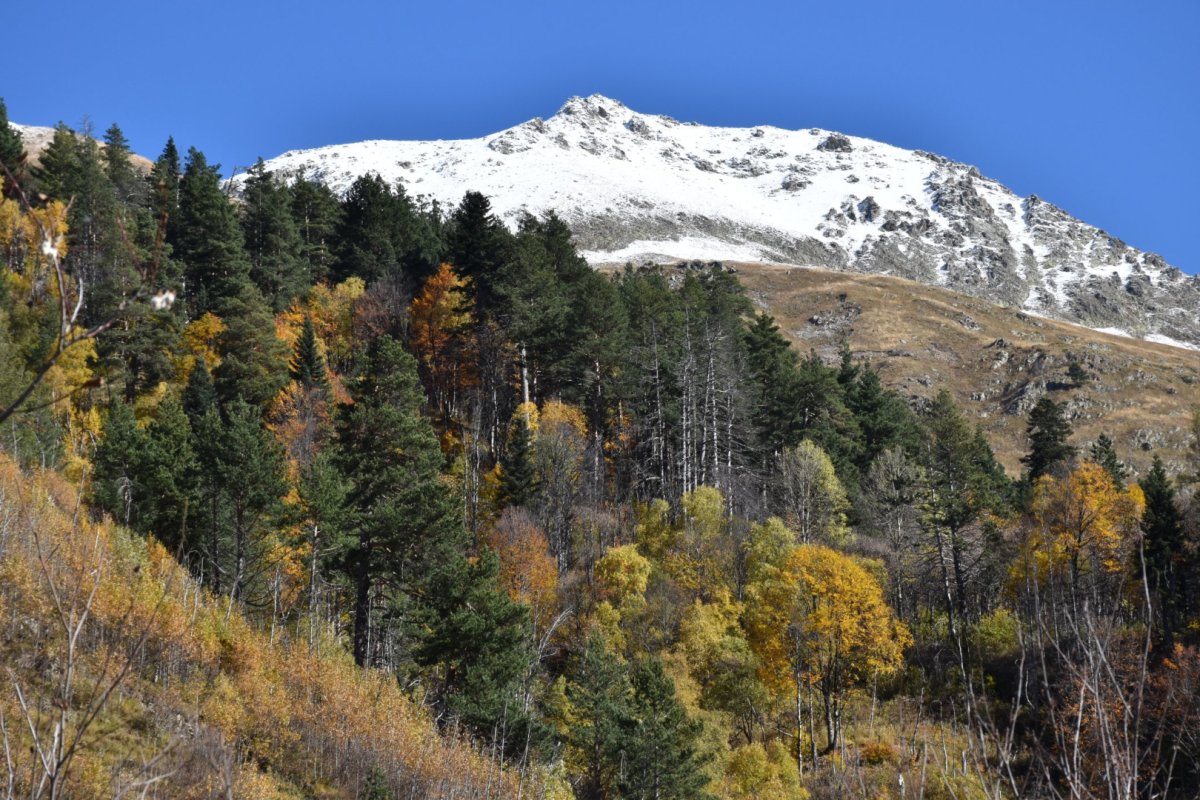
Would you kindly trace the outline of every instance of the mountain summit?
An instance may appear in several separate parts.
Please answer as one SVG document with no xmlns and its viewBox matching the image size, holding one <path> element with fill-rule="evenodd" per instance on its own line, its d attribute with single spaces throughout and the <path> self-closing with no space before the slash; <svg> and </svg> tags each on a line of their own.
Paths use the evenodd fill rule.
<svg viewBox="0 0 1200 800">
<path fill-rule="evenodd" d="M 1151 253 L 1140 251 L 1033 195 L 1023 198 L 973 167 L 933 154 L 815 128 L 793 131 L 774 127 L 720 128 L 635 112 L 616 100 L 594 95 L 569 99 L 551 119 L 535 119 L 480 139 L 440 141 L 369 141 L 290 152 L 266 162 L 269 169 L 286 174 L 303 174 L 344 192 L 360 174 L 375 173 L 412 194 L 454 205 L 468 189 L 488 194 L 498 215 L 511 225 L 525 213 L 539 215 L 552 210 L 569 223 L 585 256 L 594 264 L 695 259 L 792 264 L 898 276 L 953 289 L 1036 314 L 1155 341 L 1200 348 L 1200 277 L 1188 276 Z"/>
</svg>

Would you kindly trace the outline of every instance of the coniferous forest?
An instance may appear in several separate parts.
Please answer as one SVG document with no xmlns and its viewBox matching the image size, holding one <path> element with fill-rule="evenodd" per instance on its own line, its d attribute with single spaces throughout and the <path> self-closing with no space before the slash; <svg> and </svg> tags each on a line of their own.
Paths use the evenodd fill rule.
<svg viewBox="0 0 1200 800">
<path fill-rule="evenodd" d="M 365 176 L 342 197 L 304 176 L 252 168 L 236 197 L 201 151 L 168 141 L 150 169 L 139 164 L 117 124 L 97 139 L 60 126 L 39 159 L 29 157 L 0 104 L 0 718 L 0 798 L 417 797 L 655 798 L 1186 798 L 1200 794 L 1200 415 L 1193 420 L 1190 464 L 1132 474 L 1108 438 L 1077 442 L 1063 405 L 1043 398 L 1029 414 L 1023 473 L 1006 474 L 981 430 L 946 390 L 921 403 L 889 390 L 871 364 L 847 348 L 834 364 L 796 348 L 717 262 L 596 272 L 577 253 L 563 219 L 527 217 L 510 231 L 476 192 L 447 209 Z"/>
</svg>

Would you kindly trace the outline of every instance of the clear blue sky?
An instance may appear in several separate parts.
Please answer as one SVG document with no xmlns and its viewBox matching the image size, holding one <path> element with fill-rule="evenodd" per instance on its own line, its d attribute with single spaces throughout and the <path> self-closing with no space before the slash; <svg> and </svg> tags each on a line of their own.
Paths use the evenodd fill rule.
<svg viewBox="0 0 1200 800">
<path fill-rule="evenodd" d="M 1200 1 L 1008 0 L 937 2 L 763 2 L 628 2 L 624 0 L 534 2 L 233 0 L 65 0 L 8 4 L 0 89 L 14 121 L 45 125 L 90 117 L 98 130 L 119 121 L 138 151 L 154 157 L 170 133 L 183 148 L 195 145 L 228 170 L 292 149 L 371 138 L 454 138 L 479 136 L 556 110 L 568 96 L 602 92 L 642 111 L 712 124 L 823 127 L 943 154 L 975 165 L 1022 194 L 1034 193 L 1189 272 L 1200 272 L 1200 235 L 1196 223 L 1200 170 Z"/>
</svg>

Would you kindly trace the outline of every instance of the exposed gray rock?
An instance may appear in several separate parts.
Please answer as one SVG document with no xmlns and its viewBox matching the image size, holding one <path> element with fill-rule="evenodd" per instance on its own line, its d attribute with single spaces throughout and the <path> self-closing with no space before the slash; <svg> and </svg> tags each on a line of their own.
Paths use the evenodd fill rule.
<svg viewBox="0 0 1200 800">
<path fill-rule="evenodd" d="M 845 152 L 851 152 L 853 148 L 852 144 L 846 136 L 834 133 L 829 135 L 817 145 L 817 149 L 822 151 Z"/>
</svg>

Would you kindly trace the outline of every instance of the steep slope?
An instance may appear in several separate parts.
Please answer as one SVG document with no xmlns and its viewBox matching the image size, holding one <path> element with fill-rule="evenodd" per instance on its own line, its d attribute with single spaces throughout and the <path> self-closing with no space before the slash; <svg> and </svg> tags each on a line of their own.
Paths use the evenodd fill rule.
<svg viewBox="0 0 1200 800">
<path fill-rule="evenodd" d="M 929 398 L 946 387 L 983 427 L 1004 466 L 1014 475 L 1022 469 L 1019 459 L 1029 449 L 1025 433 L 1028 412 L 1042 395 L 1064 403 L 1075 432 L 1072 441 L 1085 452 L 1101 433 L 1111 436 L 1122 459 L 1143 472 L 1156 452 L 1175 469 L 1181 469 L 1190 439 L 1190 414 L 1200 403 L 1200 358 L 1192 351 L 1100 332 L 1039 317 L 938 287 L 928 287 L 898 278 L 756 264 L 738 264 L 737 275 L 756 304 L 773 315 L 783 331 L 803 352 L 813 348 L 828 361 L 836 361 L 843 342 L 878 368 L 885 383 L 910 398 Z M 1084 367 L 1090 379 L 1078 385 L 1067 376 L 1072 360 Z"/>
<path fill-rule="evenodd" d="M 303 173 L 344 192 L 359 175 L 372 172 L 403 185 L 409 193 L 452 205 L 469 189 L 489 195 L 498 214 L 512 225 L 524 213 L 555 211 L 571 224 L 578 245 L 593 264 L 698 259 L 792 264 L 897 276 L 947 287 L 1037 314 L 1166 342 L 1200 345 L 1200 277 L 1188 277 L 1153 254 L 1139 251 L 1034 196 L 1022 198 L 974 168 L 931 154 L 817 129 L 792 131 L 771 127 L 713 128 L 635 112 L 614 100 L 597 95 L 570 99 L 551 119 L 536 119 L 480 139 L 423 142 L 371 141 L 287 153 L 268 162 L 268 168 L 287 174 Z"/>
<path fill-rule="evenodd" d="M 201 588 L 161 545 L 107 522 L 91 522 L 74 486 L 57 472 L 23 472 L 9 457 L 0 454 L 0 793 L 5 797 L 202 799 L 207 798 L 518 797 L 518 777 L 466 742 L 440 733 L 429 713 L 405 695 L 391 674 L 355 668 L 341 642 L 324 633 L 311 648 L 295 630 L 258 628 L 233 605 Z M 33 787 L 54 780 L 59 793 L 33 792 Z M 542 787 L 526 783 L 525 791 L 536 794 Z"/>
</svg>

